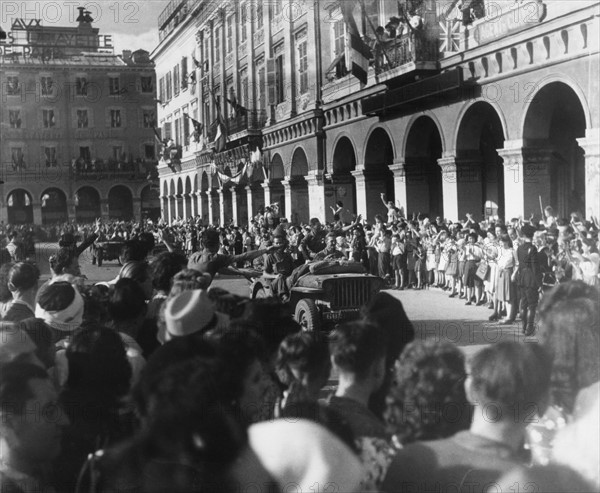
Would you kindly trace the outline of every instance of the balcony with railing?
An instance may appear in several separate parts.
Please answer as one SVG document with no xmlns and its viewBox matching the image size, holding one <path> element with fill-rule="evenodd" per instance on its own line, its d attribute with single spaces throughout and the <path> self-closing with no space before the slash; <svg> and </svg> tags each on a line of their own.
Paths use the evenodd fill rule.
<svg viewBox="0 0 600 493">
<path fill-rule="evenodd" d="M 250 110 L 243 114 L 238 115 L 228 118 L 226 121 L 227 130 L 229 136 L 247 131 L 249 132 L 262 130 L 266 124 L 267 118 L 266 110 Z M 207 137 L 210 142 L 214 141 L 216 135 L 218 122 L 214 121 L 209 127 L 207 131 Z"/>
<path fill-rule="evenodd" d="M 73 161 L 69 169 L 70 178 L 75 181 L 118 180 L 136 181 L 145 180 L 157 173 L 156 172 L 157 161 L 144 159 L 137 159 L 134 161 L 121 161 L 113 159 L 103 160 L 94 160 L 88 161 L 81 158 Z"/>
</svg>

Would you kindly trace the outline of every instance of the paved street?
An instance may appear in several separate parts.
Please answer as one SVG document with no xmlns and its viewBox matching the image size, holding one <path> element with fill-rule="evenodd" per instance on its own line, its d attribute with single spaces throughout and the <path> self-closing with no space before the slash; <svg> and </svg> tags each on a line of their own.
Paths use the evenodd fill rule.
<svg viewBox="0 0 600 493">
<path fill-rule="evenodd" d="M 523 338 L 517 325 L 505 326 L 487 322 L 491 311 L 485 307 L 465 306 L 463 300 L 448 298 L 448 294 L 438 289 L 416 291 L 412 290 L 398 291 L 390 290 L 389 293 L 401 300 L 409 317 L 413 321 L 419 338 L 433 338 L 450 341 L 461 347 L 468 356 L 484 345 L 504 340 L 515 340 Z M 116 261 L 106 262 L 101 268 L 91 264 L 91 255 L 88 249 L 80 258 L 82 271 L 90 282 L 106 281 L 112 279 L 118 274 L 120 267 Z M 215 278 L 215 285 L 241 295 L 248 295 L 248 281 L 242 278 L 227 277 Z M 55 244 L 42 243 L 37 246 L 36 260 L 41 268 L 43 279 L 49 276 L 48 257 L 57 248 Z"/>
</svg>

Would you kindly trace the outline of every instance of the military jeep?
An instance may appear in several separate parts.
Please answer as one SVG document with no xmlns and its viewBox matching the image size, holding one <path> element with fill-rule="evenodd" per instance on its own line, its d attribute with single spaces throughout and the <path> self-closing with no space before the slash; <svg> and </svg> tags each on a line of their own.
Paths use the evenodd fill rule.
<svg viewBox="0 0 600 493">
<path fill-rule="evenodd" d="M 119 265 L 122 265 L 121 252 L 124 242 L 122 241 L 96 241 L 92 247 L 92 263 L 93 265 L 97 263 L 98 267 L 101 267 L 104 261 L 110 261 L 116 259 Z"/>
<path fill-rule="evenodd" d="M 361 306 L 367 304 L 373 296 L 383 288 L 385 282 L 382 278 L 359 271 L 357 263 L 350 269 L 355 272 L 343 272 L 344 267 L 340 266 L 334 269 L 323 269 L 307 273 L 299 277 L 289 291 L 289 304 L 294 317 L 304 330 L 317 330 L 330 328 L 337 323 L 358 318 Z M 272 296 L 271 285 L 272 277 L 263 276 L 254 281 L 251 287 L 251 295 L 253 299 Z"/>
</svg>

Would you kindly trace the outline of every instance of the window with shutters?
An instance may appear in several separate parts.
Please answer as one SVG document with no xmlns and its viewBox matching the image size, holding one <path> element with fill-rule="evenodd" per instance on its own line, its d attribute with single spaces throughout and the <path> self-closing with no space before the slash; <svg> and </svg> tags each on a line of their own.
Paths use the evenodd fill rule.
<svg viewBox="0 0 600 493">
<path fill-rule="evenodd" d="M 166 76 L 166 100 L 169 101 L 172 99 L 172 75 L 170 71 Z"/>
<path fill-rule="evenodd" d="M 9 76 L 6 78 L 7 90 L 7 95 L 19 95 L 20 93 L 21 86 L 20 85 L 19 78 L 16 76 Z"/>
<path fill-rule="evenodd" d="M 306 36 L 301 38 L 297 39 L 297 58 L 298 88 L 298 94 L 304 94 L 308 92 L 308 67 L 307 44 L 307 40 Z"/>
<path fill-rule="evenodd" d="M 155 115 L 155 111 L 151 109 L 143 109 L 142 112 L 142 127 L 145 128 L 151 128 L 155 126 L 155 121 L 156 117 Z"/>
<path fill-rule="evenodd" d="M 86 109 L 77 109 L 76 111 L 77 123 L 77 128 L 87 128 L 89 127 L 89 123 L 88 110 Z"/>
<path fill-rule="evenodd" d="M 110 112 L 110 124 L 111 128 L 121 128 L 121 110 L 117 109 L 111 109 Z"/>
<path fill-rule="evenodd" d="M 189 76 L 188 71 L 188 59 L 185 55 L 181 60 L 181 85 L 182 89 L 187 89 L 188 79 Z"/>
<path fill-rule="evenodd" d="M 76 77 L 75 82 L 75 94 L 78 96 L 87 96 L 88 92 L 88 82 L 86 77 Z"/>
<path fill-rule="evenodd" d="M 55 113 L 53 109 L 46 109 L 42 110 L 42 115 L 43 127 L 46 128 L 52 128 L 56 126 L 56 118 Z"/>
<path fill-rule="evenodd" d="M 22 127 L 21 112 L 20 110 L 9 110 L 9 123 L 11 128 L 13 128 L 17 129 Z"/>
<path fill-rule="evenodd" d="M 44 76 L 40 78 L 41 91 L 41 95 L 44 96 L 52 96 L 54 88 L 54 82 L 52 77 L 48 76 Z"/>
<path fill-rule="evenodd" d="M 247 4 L 243 3 L 240 7 L 240 35 L 241 41 L 242 43 L 246 41 L 247 37 L 247 29 L 246 25 L 247 21 Z"/>
<path fill-rule="evenodd" d="M 203 38 L 204 58 L 203 60 L 206 65 L 207 63 L 209 67 L 210 66 L 209 61 L 210 63 L 210 41 L 207 37 L 207 31 L 203 31 Z"/>
<path fill-rule="evenodd" d="M 220 34 L 221 28 L 217 27 L 214 32 L 214 44 L 215 54 L 214 52 L 215 63 L 221 62 L 220 61 Z"/>
<path fill-rule="evenodd" d="M 227 35 L 226 50 L 227 54 L 231 53 L 233 50 L 233 35 L 234 21 L 234 17 L 235 16 L 231 15 L 227 18 L 226 25 L 227 23 Z"/>
<path fill-rule="evenodd" d="M 179 144 L 181 141 L 180 125 L 180 121 L 179 118 L 176 118 L 173 123 L 174 129 L 174 140 L 176 144 Z"/>
<path fill-rule="evenodd" d="M 153 93 L 154 91 L 153 82 L 153 78 L 150 76 L 143 76 L 140 78 L 140 82 L 141 92 L 144 93 Z"/>
<path fill-rule="evenodd" d="M 165 93 L 165 77 L 161 77 L 159 81 L 159 99 L 161 103 L 164 103 L 166 101 L 165 98 L 166 94 Z"/>
<path fill-rule="evenodd" d="M 179 65 L 176 65 L 173 70 L 173 83 L 174 95 L 177 96 L 179 95 L 181 83 L 180 82 L 180 69 Z"/>
<path fill-rule="evenodd" d="M 118 77 L 109 77 L 109 94 L 112 95 L 116 95 L 120 94 L 120 78 Z"/>
<path fill-rule="evenodd" d="M 183 117 L 182 123 L 183 127 L 183 141 L 185 146 L 189 145 L 189 138 L 190 134 L 189 131 L 190 129 L 189 124 L 189 120 L 187 117 Z"/>
<path fill-rule="evenodd" d="M 24 160 L 23 149 L 20 147 L 11 147 L 11 153 L 12 163 L 13 169 L 16 169 L 25 168 L 25 164 Z"/>
<path fill-rule="evenodd" d="M 44 149 L 43 147 L 44 151 L 45 163 L 46 167 L 57 167 L 56 147 L 52 146 L 45 146 Z"/>
<path fill-rule="evenodd" d="M 163 135 L 162 133 L 163 140 L 167 140 L 171 139 L 172 135 L 172 126 L 171 122 L 165 122 L 163 126 Z"/>
</svg>

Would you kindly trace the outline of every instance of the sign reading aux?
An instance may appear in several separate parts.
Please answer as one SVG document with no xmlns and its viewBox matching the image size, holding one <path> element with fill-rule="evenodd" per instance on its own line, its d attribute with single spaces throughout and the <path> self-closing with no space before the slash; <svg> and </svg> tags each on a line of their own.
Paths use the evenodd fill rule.
<svg viewBox="0 0 600 493">
<path fill-rule="evenodd" d="M 76 29 L 55 30 L 57 29 L 47 30 L 41 25 L 41 19 L 32 19 L 14 18 L 11 27 L 11 31 L 7 33 L 7 39 L 0 42 L 0 55 L 18 54 L 35 57 L 43 50 L 58 48 L 80 48 L 84 50 L 107 49 L 113 49 L 112 35 L 99 35 L 92 32 L 87 34 Z"/>
</svg>

